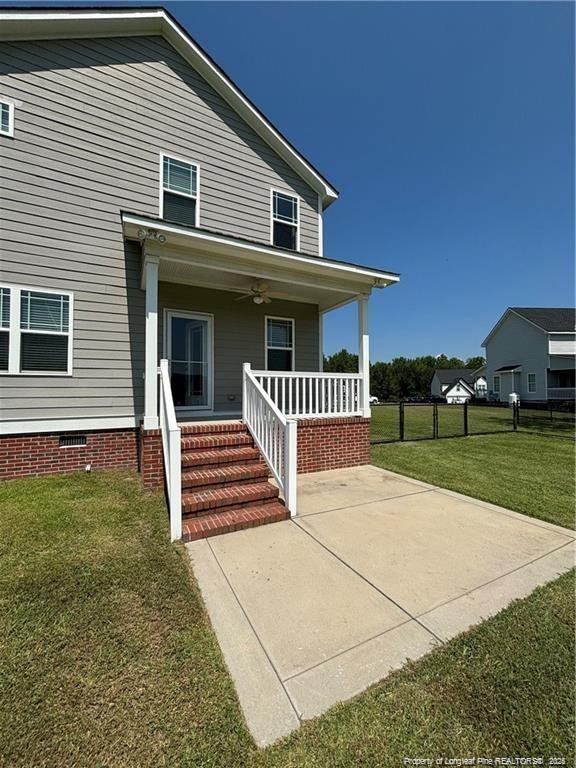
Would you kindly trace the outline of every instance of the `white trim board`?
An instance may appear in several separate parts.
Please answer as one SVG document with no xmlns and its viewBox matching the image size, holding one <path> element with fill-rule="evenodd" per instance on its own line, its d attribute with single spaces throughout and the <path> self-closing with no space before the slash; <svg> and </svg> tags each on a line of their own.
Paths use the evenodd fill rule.
<svg viewBox="0 0 576 768">
<path fill-rule="evenodd" d="M 57 432 L 105 430 L 111 429 L 136 428 L 139 424 L 140 419 L 133 415 L 131 416 L 105 417 L 85 417 L 54 419 L 36 419 L 5 421 L 0 421 L 0 435 L 13 435 Z"/>
</svg>

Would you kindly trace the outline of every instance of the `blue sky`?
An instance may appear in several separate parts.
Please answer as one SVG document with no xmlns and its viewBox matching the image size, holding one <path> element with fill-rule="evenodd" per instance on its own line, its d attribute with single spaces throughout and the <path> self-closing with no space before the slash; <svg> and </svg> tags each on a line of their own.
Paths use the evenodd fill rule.
<svg viewBox="0 0 576 768">
<path fill-rule="evenodd" d="M 481 353 L 480 343 L 507 306 L 568 306 L 574 303 L 574 5 L 568 2 L 499 2 L 309 3 L 180 2 L 164 4 L 291 141 L 336 185 L 342 195 L 325 215 L 325 255 L 386 268 L 402 273 L 401 284 L 373 293 L 370 310 L 371 360 L 440 353 L 465 357 Z M 355 310 L 347 307 L 326 317 L 324 352 L 356 348 Z"/>
</svg>

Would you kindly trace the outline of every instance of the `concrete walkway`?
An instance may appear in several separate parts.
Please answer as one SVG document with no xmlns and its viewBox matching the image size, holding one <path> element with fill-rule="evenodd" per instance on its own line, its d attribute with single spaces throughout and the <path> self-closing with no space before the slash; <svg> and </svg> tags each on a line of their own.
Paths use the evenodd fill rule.
<svg viewBox="0 0 576 768">
<path fill-rule="evenodd" d="M 339 701 L 352 697 L 411 659 L 415 659 L 574 566 L 573 534 L 568 530 L 371 466 L 299 476 L 299 516 L 292 520 L 187 544 L 193 567 L 252 734 L 259 745 L 267 745 L 298 727 L 301 720 L 319 715 Z"/>
</svg>

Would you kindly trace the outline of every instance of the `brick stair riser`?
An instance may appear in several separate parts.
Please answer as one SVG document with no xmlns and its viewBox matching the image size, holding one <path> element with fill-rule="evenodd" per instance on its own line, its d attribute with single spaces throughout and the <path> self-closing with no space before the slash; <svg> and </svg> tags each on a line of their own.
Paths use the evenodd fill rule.
<svg viewBox="0 0 576 768">
<path fill-rule="evenodd" d="M 263 525 L 288 519 L 289 515 L 288 511 L 282 504 L 272 504 L 257 508 L 258 516 L 254 515 L 254 508 L 251 514 L 243 514 L 237 510 L 205 517 L 193 518 L 183 522 L 183 541 L 187 542 L 249 528 Z"/>
<path fill-rule="evenodd" d="M 182 483 L 182 489 L 184 493 L 190 493 L 198 491 L 216 490 L 230 488 L 241 482 L 242 485 L 260 484 L 268 479 L 268 475 L 260 475 L 253 477 L 247 477 L 240 480 L 225 479 L 203 483 L 195 478 L 188 480 L 183 478 Z"/>
<path fill-rule="evenodd" d="M 208 434 L 212 435 L 216 434 L 239 433 L 250 434 L 243 423 L 231 423 L 229 424 L 202 424 L 181 426 L 181 432 L 182 436 L 193 435 L 204 435 Z"/>
<path fill-rule="evenodd" d="M 244 434 L 224 434 L 220 435 L 204 435 L 182 438 L 181 447 L 183 453 L 193 453 L 197 451 L 216 450 L 220 448 L 245 446 L 250 447 L 254 446 L 251 436 Z"/>
<path fill-rule="evenodd" d="M 226 482 L 212 483 L 208 485 L 200 485 L 192 483 L 182 482 L 182 494 L 198 491 L 215 490 L 229 488 L 234 486 L 234 482 Z M 257 478 L 251 479 L 242 480 L 242 484 L 245 485 L 256 484 L 261 483 L 263 478 Z"/>
<path fill-rule="evenodd" d="M 249 505 L 259 505 L 264 504 L 271 500 L 276 502 L 279 494 L 278 488 L 266 482 L 259 487 L 255 484 L 240 485 L 240 489 L 248 492 L 242 493 L 238 487 L 231 489 L 218 489 L 207 497 L 201 498 L 187 498 L 183 494 L 182 507 L 184 514 L 195 514 L 231 508 L 237 508 Z M 201 494 L 205 491 L 195 491 L 191 495 Z"/>
<path fill-rule="evenodd" d="M 204 469 L 211 469 L 220 466 L 228 466 L 238 464 L 259 464 L 262 460 L 259 451 L 255 448 L 244 448 L 241 453 L 230 455 L 223 454 L 216 449 L 212 451 L 212 455 L 208 455 L 207 451 L 202 452 L 198 451 L 197 454 L 182 454 L 182 467 L 183 471 L 200 471 Z"/>
<path fill-rule="evenodd" d="M 270 476 L 270 471 L 264 462 L 260 461 L 256 461 L 246 464 L 242 461 L 235 464 L 228 464 L 218 467 L 211 467 L 208 469 L 199 469 L 196 467 L 189 472 L 182 472 L 182 487 L 201 486 L 218 486 L 227 485 L 230 483 L 238 483 L 253 482 L 257 480 L 264 483 Z"/>
<path fill-rule="evenodd" d="M 216 513 L 241 510 L 251 508 L 255 506 L 265 506 L 269 504 L 283 503 L 276 497 L 267 498 L 250 501 L 234 503 L 229 505 L 212 508 L 207 508 L 194 511 L 187 510 L 183 504 L 183 521 L 189 519 L 193 519 L 201 517 L 209 517 Z"/>
</svg>

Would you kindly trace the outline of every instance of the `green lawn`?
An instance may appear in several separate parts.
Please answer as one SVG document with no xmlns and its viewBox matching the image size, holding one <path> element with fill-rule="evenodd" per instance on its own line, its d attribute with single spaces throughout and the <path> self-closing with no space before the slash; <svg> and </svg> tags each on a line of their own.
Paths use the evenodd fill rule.
<svg viewBox="0 0 576 768">
<path fill-rule="evenodd" d="M 485 623 L 389 677 L 354 700 L 338 706 L 271 749 L 256 750 L 245 727 L 233 689 L 181 546 L 170 545 L 162 496 L 142 493 L 137 477 L 125 472 L 15 481 L 2 484 L 0 500 L 0 766 L 8 768 L 160 768 L 271 768 L 372 768 L 401 765 L 403 756 L 486 756 L 517 755 L 566 756 L 568 765 L 573 751 L 573 586 L 570 574 L 541 589 Z M 429 449 L 464 441 L 421 444 Z M 512 442 L 520 436 L 490 438 Z"/>
<path fill-rule="evenodd" d="M 554 411 L 551 420 L 548 412 L 522 408 L 520 412 L 520 431 L 533 431 L 571 436 L 574 434 L 574 414 Z M 512 431 L 512 411 L 507 407 L 497 407 L 470 405 L 468 409 L 468 433 L 473 434 Z M 433 437 L 433 406 L 429 404 L 406 404 L 404 408 L 404 437 L 407 441 Z M 372 406 L 371 433 L 373 441 L 390 441 L 399 440 L 399 404 L 384 404 Z M 464 405 L 438 404 L 438 433 L 440 437 L 464 436 Z"/>
<path fill-rule="evenodd" d="M 565 438 L 518 432 L 444 440 L 384 444 L 372 446 L 372 462 L 378 466 L 506 507 L 566 527 L 574 528 L 574 444 Z"/>
</svg>

